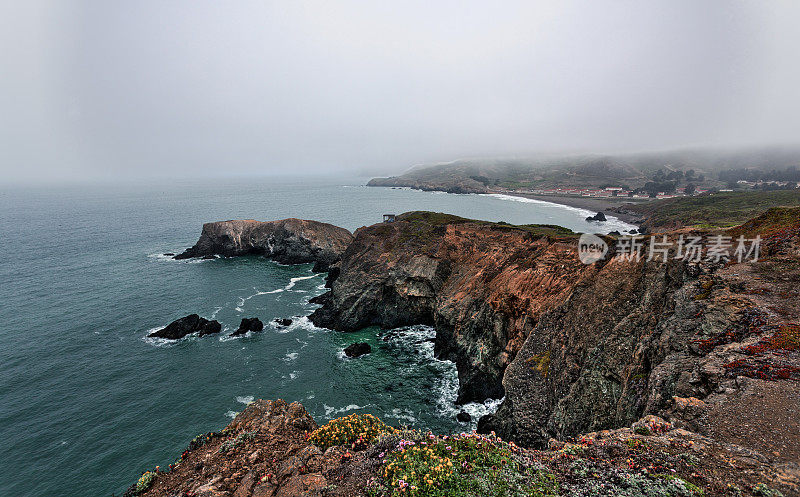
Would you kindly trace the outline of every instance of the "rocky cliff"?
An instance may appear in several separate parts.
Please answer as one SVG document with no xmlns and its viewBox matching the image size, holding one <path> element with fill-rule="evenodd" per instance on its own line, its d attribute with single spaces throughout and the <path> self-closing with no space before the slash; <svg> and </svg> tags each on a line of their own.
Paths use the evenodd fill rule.
<svg viewBox="0 0 800 497">
<path fill-rule="evenodd" d="M 399 215 L 396 222 L 362 228 L 328 274 L 329 291 L 317 300 L 323 305 L 311 316 L 315 323 L 348 332 L 370 325 L 392 327 L 415 323 L 433 324 L 437 329 L 436 352 L 458 363 L 461 401 L 506 396 L 498 412 L 480 421 L 479 430 L 537 448 L 522 448 L 495 435 L 441 435 L 388 427 L 371 415 L 350 415 L 319 427 L 302 406 L 281 401 L 256 401 L 221 431 L 197 436 L 173 466 L 144 473 L 125 495 L 231 497 L 399 495 L 640 495 L 673 496 L 732 495 L 763 496 L 800 495 L 800 324 L 800 209 L 774 209 L 720 236 L 763 237 L 759 261 L 743 263 L 629 260 L 616 254 L 589 266 L 577 261 L 575 234 L 553 226 L 516 226 L 479 222 L 441 214 L 415 212 Z M 666 235 L 669 240 L 696 234 L 686 230 Z M 612 255 L 618 240 L 606 238 Z"/>
<path fill-rule="evenodd" d="M 417 212 L 400 215 L 395 222 L 359 229 L 353 242 L 344 253 L 340 262 L 332 267 L 328 281 L 331 291 L 315 300 L 323 306 L 309 317 L 316 325 L 343 331 L 352 331 L 372 325 L 390 328 L 412 324 L 427 324 L 436 326 L 435 354 L 456 361 L 459 374 L 459 402 L 468 402 L 503 397 L 502 375 L 544 310 L 564 300 L 573 284 L 571 276 L 594 270 L 582 264 L 574 256 L 574 234 L 562 228 L 541 226 L 513 227 L 506 225 L 476 222 L 450 215 Z"/>
<path fill-rule="evenodd" d="M 454 360 L 459 370 L 459 402 L 506 396 L 497 413 L 481 420 L 479 430 L 493 431 L 527 446 L 543 446 L 551 436 L 560 439 L 583 432 L 624 426 L 649 413 L 669 414 L 678 422 L 683 413 L 670 410 L 678 397 L 709 400 L 700 430 L 711 430 L 715 419 L 725 418 L 725 399 L 757 390 L 759 382 L 778 382 L 771 401 L 798 411 L 798 400 L 791 392 L 800 376 L 798 349 L 798 289 L 790 283 L 800 280 L 800 265 L 795 252 L 785 250 L 798 240 L 798 227 L 784 224 L 765 244 L 763 258 L 757 263 L 730 264 L 702 262 L 628 260 L 618 255 L 587 266 L 578 261 L 576 237 L 567 231 L 551 227 L 490 224 L 430 213 L 407 213 L 393 223 L 362 228 L 329 275 L 330 291 L 316 300 L 323 305 L 310 317 L 317 325 L 347 331 L 370 325 L 389 327 L 418 323 L 436 326 L 436 354 Z M 785 434 L 777 420 L 758 412 L 757 404 L 751 404 L 754 419 Z"/>
<path fill-rule="evenodd" d="M 494 437 L 474 434 L 444 435 L 388 427 L 371 415 L 353 415 L 331 421 L 319 429 L 302 405 L 281 401 L 258 400 L 251 404 L 223 430 L 196 436 L 174 464 L 145 472 L 125 493 L 123 497 L 274 497 L 439 496 L 448 495 L 497 497 L 520 496 L 644 496 L 671 497 L 798 495 L 798 475 L 790 466 L 771 464 L 761 455 L 736 445 L 720 443 L 708 437 L 684 430 L 650 415 L 625 428 L 589 433 L 569 443 L 552 440 L 545 450 L 528 450 Z"/>
<path fill-rule="evenodd" d="M 315 271 L 327 271 L 330 265 L 337 260 L 352 240 L 352 234 L 346 229 L 315 221 L 290 218 L 276 221 L 263 222 L 252 220 L 234 220 L 208 223 L 204 224 L 200 238 L 195 245 L 175 257 L 179 259 L 212 255 L 235 256 L 252 254 L 263 255 L 283 264 L 315 263 Z"/>
</svg>

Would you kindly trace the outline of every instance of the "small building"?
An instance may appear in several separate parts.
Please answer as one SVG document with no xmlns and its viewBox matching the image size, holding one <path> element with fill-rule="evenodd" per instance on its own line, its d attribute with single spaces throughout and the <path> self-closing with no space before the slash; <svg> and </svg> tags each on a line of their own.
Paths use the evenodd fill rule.
<svg viewBox="0 0 800 497">
<path fill-rule="evenodd" d="M 390 223 L 395 222 L 395 214 L 384 214 L 383 217 L 383 222 L 386 223 Z"/>
</svg>

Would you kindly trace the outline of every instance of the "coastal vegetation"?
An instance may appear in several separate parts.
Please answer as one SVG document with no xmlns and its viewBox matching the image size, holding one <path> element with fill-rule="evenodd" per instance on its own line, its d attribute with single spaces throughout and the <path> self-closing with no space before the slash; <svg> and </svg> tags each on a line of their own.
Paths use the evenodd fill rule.
<svg viewBox="0 0 800 497">
<path fill-rule="evenodd" d="M 309 439 L 312 443 L 324 449 L 339 445 L 349 445 L 361 447 L 372 442 L 380 435 L 394 432 L 394 429 L 388 426 L 376 417 L 370 414 L 353 414 L 330 421 L 310 434 Z"/>
<path fill-rule="evenodd" d="M 332 420 L 317 428 L 301 405 L 259 400 L 251 404 L 223 430 L 226 436 L 201 436 L 202 445 L 193 442 L 179 461 L 164 472 L 158 468 L 147 472 L 126 492 L 127 496 L 167 497 L 184 496 L 288 497 L 296 495 L 342 497 L 361 495 L 372 497 L 545 497 L 570 496 L 649 497 L 752 496 L 785 497 L 769 477 L 774 470 L 764 463 L 750 462 L 746 473 L 738 470 L 745 461 L 752 461 L 737 448 L 719 444 L 707 438 L 679 429 L 662 419 L 650 415 L 628 427 L 589 433 L 565 442 L 552 441 L 546 449 L 523 448 L 492 433 L 437 434 L 405 427 L 391 428 L 373 415 L 352 415 Z"/>
<path fill-rule="evenodd" d="M 659 200 L 633 205 L 626 205 L 623 209 L 627 212 L 633 213 L 643 218 L 646 226 L 652 230 L 676 228 L 687 226 L 706 229 L 719 228 L 728 228 L 739 225 L 772 208 L 782 206 L 787 207 L 800 206 L 800 190 L 789 190 L 754 192 L 721 192 L 692 197 L 685 197 Z M 798 212 L 794 211 L 782 211 L 781 219 L 775 219 L 775 224 L 785 225 Z"/>
</svg>

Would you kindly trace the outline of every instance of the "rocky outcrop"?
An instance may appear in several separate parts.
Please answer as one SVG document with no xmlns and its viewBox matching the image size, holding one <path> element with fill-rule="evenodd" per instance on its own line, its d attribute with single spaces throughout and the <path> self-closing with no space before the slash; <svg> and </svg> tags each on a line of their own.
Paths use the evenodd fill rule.
<svg viewBox="0 0 800 497">
<path fill-rule="evenodd" d="M 254 332 L 259 332 L 263 330 L 263 323 L 259 319 L 254 317 L 255 318 L 242 318 L 239 328 L 230 335 L 233 336 L 238 336 L 243 335 L 251 331 Z"/>
<path fill-rule="evenodd" d="M 181 259 L 214 255 L 231 256 L 252 255 L 262 255 L 283 264 L 315 263 L 315 271 L 327 271 L 330 265 L 339 258 L 353 238 L 349 231 L 326 223 L 291 218 L 277 221 L 262 222 L 253 220 L 235 220 L 207 223 L 203 225 L 202 234 L 195 245 L 174 258 Z"/>
<path fill-rule="evenodd" d="M 656 416 L 646 416 L 623 428 L 587 433 L 569 443 L 551 440 L 543 450 L 532 450 L 505 443 L 497 437 L 469 434 L 441 436 L 408 430 L 374 439 L 322 448 L 313 444 L 309 432 L 318 426 L 300 404 L 257 399 L 222 430 L 197 436 L 174 464 L 144 473 L 142 489 L 133 484 L 123 497 L 298 497 L 347 497 L 405 494 L 402 482 L 387 477 L 392 456 L 414 458 L 415 446 L 446 448 L 449 457 L 463 463 L 451 465 L 458 479 L 449 473 L 431 471 L 432 486 L 412 495 L 450 495 L 463 488 L 476 489 L 462 495 L 667 495 L 674 496 L 725 495 L 758 496 L 797 495 L 800 478 L 795 464 L 772 463 L 764 454 L 682 429 Z M 436 456 L 418 457 L 415 468 L 434 468 Z M 491 455 L 504 455 L 502 474 L 492 463 Z M 469 466 L 484 464 L 481 472 Z M 483 457 L 475 457 L 476 443 Z M 504 485 L 492 484 L 502 477 Z M 531 485 L 519 485 L 527 478 Z M 348 420 L 357 428 L 358 420 Z M 507 489 L 528 491 L 510 493 Z"/>
<path fill-rule="evenodd" d="M 205 319 L 196 314 L 192 314 L 172 322 L 166 327 L 148 334 L 148 337 L 159 338 L 174 340 L 180 339 L 190 334 L 196 333 L 200 336 L 219 333 L 221 330 L 221 325 L 218 321 Z"/>
<path fill-rule="evenodd" d="M 602 212 L 598 212 L 593 216 L 588 216 L 586 219 L 587 222 L 591 222 L 595 221 L 598 222 L 604 222 L 607 220 L 605 214 Z"/>
<path fill-rule="evenodd" d="M 371 347 L 368 343 L 362 342 L 358 342 L 350 345 L 345 348 L 344 352 L 347 357 L 355 358 L 367 354 L 371 352 Z"/>
<path fill-rule="evenodd" d="M 323 305 L 310 316 L 315 325 L 348 331 L 374 325 L 387 328 L 424 323 L 436 327 L 435 354 L 456 361 L 459 378 L 458 402 L 506 397 L 497 412 L 479 422 L 481 432 L 493 431 L 527 446 L 543 446 L 552 437 L 563 438 L 585 432 L 625 426 L 646 414 L 666 412 L 676 397 L 703 399 L 714 393 L 738 390 L 741 375 L 782 381 L 800 377 L 800 356 L 789 337 L 800 314 L 796 290 L 787 285 L 798 276 L 780 275 L 770 264 L 800 272 L 794 258 L 789 266 L 765 259 L 756 265 L 701 262 L 668 261 L 627 258 L 616 254 L 615 240 L 609 240 L 611 257 L 587 266 L 578 261 L 574 236 L 551 227 L 515 226 L 477 222 L 433 213 L 410 213 L 398 216 L 397 222 L 361 228 L 339 263 L 333 266 L 327 283 L 331 290 L 316 300 Z M 779 240 L 796 240 L 796 235 L 781 233 Z M 774 290 L 758 291 L 763 284 Z M 773 252 L 791 256 L 792 251 Z"/>
</svg>

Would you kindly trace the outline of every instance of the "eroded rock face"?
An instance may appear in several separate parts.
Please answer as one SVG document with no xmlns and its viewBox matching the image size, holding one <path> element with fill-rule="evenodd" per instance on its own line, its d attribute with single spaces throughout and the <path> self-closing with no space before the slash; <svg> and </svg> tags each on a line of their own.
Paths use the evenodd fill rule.
<svg viewBox="0 0 800 497">
<path fill-rule="evenodd" d="M 218 333 L 221 331 L 221 325 L 218 321 L 205 319 L 196 314 L 191 314 L 173 322 L 164 328 L 153 332 L 148 335 L 150 337 L 176 340 L 184 337 L 189 334 L 196 333 L 201 336 Z"/>
<path fill-rule="evenodd" d="M 204 223 L 201 236 L 195 245 L 174 258 L 181 259 L 214 255 L 230 256 L 251 255 L 263 255 L 283 264 L 315 263 L 315 271 L 327 271 L 330 265 L 339 258 L 353 238 L 349 231 L 326 223 L 291 218 L 277 221 L 262 222 L 253 220 L 238 220 Z"/>
<path fill-rule="evenodd" d="M 503 397 L 502 374 L 521 346 L 543 311 L 563 301 L 574 284 L 573 276 L 592 269 L 581 264 L 575 255 L 574 243 L 547 238 L 557 232 L 548 228 L 522 229 L 469 221 L 458 217 L 427 213 L 409 213 L 398 216 L 396 222 L 359 229 L 340 262 L 331 268 L 328 281 L 331 291 L 315 300 L 324 305 L 310 316 L 315 325 L 345 331 L 352 331 L 372 325 L 390 328 L 414 324 L 427 324 L 436 326 L 435 354 L 456 361 L 459 375 L 459 403 Z"/>
</svg>

